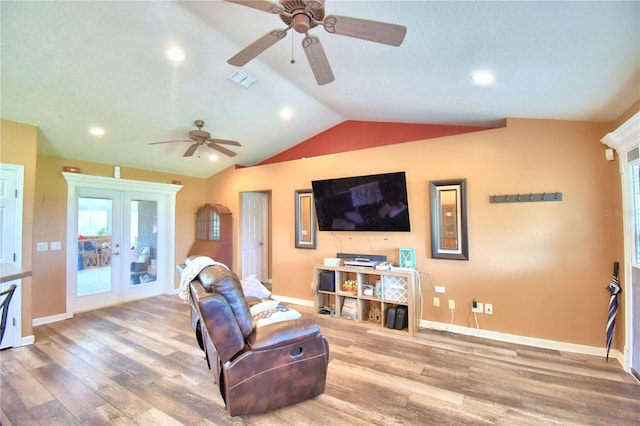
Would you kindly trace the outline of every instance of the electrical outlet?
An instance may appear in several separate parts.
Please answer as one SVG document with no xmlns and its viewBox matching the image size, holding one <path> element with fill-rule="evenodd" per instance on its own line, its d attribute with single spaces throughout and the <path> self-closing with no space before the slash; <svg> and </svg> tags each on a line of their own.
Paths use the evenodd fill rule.
<svg viewBox="0 0 640 426">
<path fill-rule="evenodd" d="M 479 313 L 483 313 L 483 304 L 479 302 L 474 302 L 475 306 L 474 308 L 472 304 L 472 312 Z"/>
<path fill-rule="evenodd" d="M 488 304 L 488 303 L 484 305 L 486 315 L 487 314 L 492 315 L 493 313 L 493 309 L 492 304 Z"/>
<path fill-rule="evenodd" d="M 449 299 L 448 301 L 449 309 L 455 309 L 455 301 L 453 299 Z"/>
<path fill-rule="evenodd" d="M 438 297 L 433 297 L 433 306 L 436 307 L 440 307 L 440 298 Z"/>
<path fill-rule="evenodd" d="M 435 290 L 436 293 L 445 293 L 445 287 L 443 286 L 435 286 L 434 290 Z"/>
<path fill-rule="evenodd" d="M 59 241 L 52 241 L 50 244 L 50 249 L 53 251 L 57 251 L 61 250 L 61 242 Z"/>
<path fill-rule="evenodd" d="M 48 243 L 46 242 L 37 242 L 36 245 L 36 251 L 47 251 L 48 249 Z"/>
</svg>

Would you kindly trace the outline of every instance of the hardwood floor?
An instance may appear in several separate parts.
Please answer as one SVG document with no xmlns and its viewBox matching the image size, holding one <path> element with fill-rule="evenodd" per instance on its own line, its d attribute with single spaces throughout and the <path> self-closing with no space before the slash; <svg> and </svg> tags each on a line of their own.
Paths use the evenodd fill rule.
<svg viewBox="0 0 640 426">
<path fill-rule="evenodd" d="M 607 363 L 601 358 L 540 349 L 421 329 L 416 338 L 388 334 L 347 322 L 316 318 L 329 341 L 331 354 L 325 393 L 313 400 L 264 415 L 232 418 L 228 415 L 189 325 L 188 307 L 175 296 L 162 296 L 77 315 L 71 320 L 35 327 L 36 344 L 0 352 L 1 371 L 0 392 L 2 425 L 282 425 L 436 425 L 477 424 L 530 425 L 566 424 L 640 425 L 640 385 L 614 361 Z M 312 315 L 309 308 L 294 307 L 307 315 Z"/>
</svg>

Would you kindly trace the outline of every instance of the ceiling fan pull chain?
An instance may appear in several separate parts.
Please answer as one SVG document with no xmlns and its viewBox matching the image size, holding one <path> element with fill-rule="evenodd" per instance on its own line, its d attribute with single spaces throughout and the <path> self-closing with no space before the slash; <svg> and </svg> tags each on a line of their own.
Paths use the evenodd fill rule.
<svg viewBox="0 0 640 426">
<path fill-rule="evenodd" d="M 291 52 L 292 50 L 291 58 L 290 64 L 295 64 L 294 53 L 294 32 L 292 32 L 292 38 L 291 36 L 292 41 Z"/>
</svg>

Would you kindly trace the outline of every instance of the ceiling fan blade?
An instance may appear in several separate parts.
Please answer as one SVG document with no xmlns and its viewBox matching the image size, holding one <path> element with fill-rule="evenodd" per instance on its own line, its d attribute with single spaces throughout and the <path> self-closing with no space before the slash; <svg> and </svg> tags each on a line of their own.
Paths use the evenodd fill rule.
<svg viewBox="0 0 640 426">
<path fill-rule="evenodd" d="M 252 8 L 273 14 L 278 14 L 285 13 L 285 9 L 280 5 L 274 4 L 265 0 L 226 0 L 229 2 Z"/>
<path fill-rule="evenodd" d="M 183 155 L 183 157 L 189 157 L 193 155 L 197 149 L 199 145 L 197 143 L 193 143 L 185 152 Z"/>
<path fill-rule="evenodd" d="M 207 143 L 206 141 L 207 146 L 220 152 L 230 157 L 233 157 L 237 155 L 236 153 L 224 147 L 218 145 L 214 142 L 208 141 Z"/>
<path fill-rule="evenodd" d="M 167 141 L 157 142 L 149 143 L 149 145 L 162 144 L 168 143 L 183 142 L 192 142 L 192 140 L 170 140 L 172 141 Z"/>
<path fill-rule="evenodd" d="M 278 29 L 272 31 L 250 44 L 227 61 L 230 65 L 239 66 L 243 66 L 264 51 L 286 36 L 288 29 L 282 30 Z"/>
<path fill-rule="evenodd" d="M 327 32 L 394 46 L 400 46 L 404 40 L 407 30 L 405 26 L 356 18 L 331 15 L 324 18 L 323 25 Z"/>
<path fill-rule="evenodd" d="M 307 35 L 302 41 L 302 45 L 318 85 L 323 85 L 331 82 L 335 79 L 323 48 L 318 37 Z"/>
<path fill-rule="evenodd" d="M 212 143 L 222 144 L 231 145 L 239 147 L 242 145 L 239 142 L 231 140 L 216 139 L 212 139 L 212 138 L 207 140 L 207 144 Z"/>
</svg>

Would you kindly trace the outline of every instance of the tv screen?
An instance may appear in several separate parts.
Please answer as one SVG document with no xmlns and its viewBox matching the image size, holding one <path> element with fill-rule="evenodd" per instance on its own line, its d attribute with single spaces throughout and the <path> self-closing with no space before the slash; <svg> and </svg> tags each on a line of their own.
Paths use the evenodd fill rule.
<svg viewBox="0 0 640 426">
<path fill-rule="evenodd" d="M 390 173 L 312 181 L 312 185 L 319 231 L 391 231 L 406 232 L 410 231 L 409 212 L 405 172 Z"/>
</svg>

